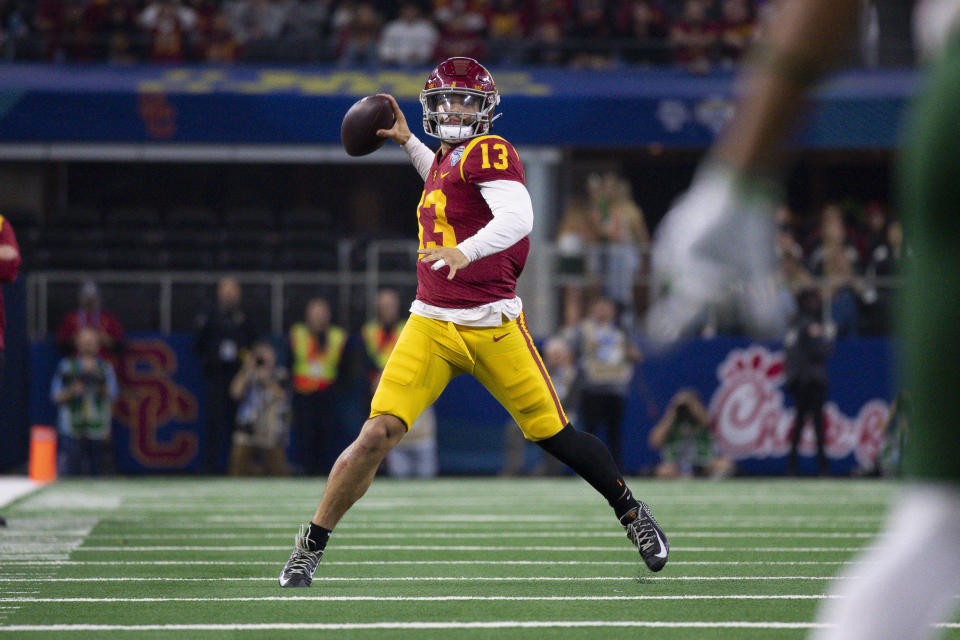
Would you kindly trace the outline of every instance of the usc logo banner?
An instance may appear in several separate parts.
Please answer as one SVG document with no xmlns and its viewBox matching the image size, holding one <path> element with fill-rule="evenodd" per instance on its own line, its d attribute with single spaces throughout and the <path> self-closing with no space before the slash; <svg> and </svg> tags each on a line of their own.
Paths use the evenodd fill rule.
<svg viewBox="0 0 960 640">
<path fill-rule="evenodd" d="M 173 377 L 178 369 L 178 356 L 170 345 L 159 339 L 136 339 L 128 342 L 119 363 L 117 374 L 121 391 L 115 406 L 115 420 L 129 430 L 128 454 L 141 466 L 150 469 L 183 469 L 192 462 L 198 452 L 198 436 L 194 430 L 167 428 L 176 423 L 194 426 L 198 416 L 198 402 L 195 394 L 174 381 Z"/>
</svg>

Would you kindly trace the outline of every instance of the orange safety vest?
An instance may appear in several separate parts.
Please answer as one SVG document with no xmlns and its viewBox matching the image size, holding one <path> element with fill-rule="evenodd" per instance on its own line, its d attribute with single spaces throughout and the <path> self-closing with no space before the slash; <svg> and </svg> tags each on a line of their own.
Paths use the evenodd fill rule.
<svg viewBox="0 0 960 640">
<path fill-rule="evenodd" d="M 401 321 L 395 324 L 390 332 L 385 331 L 381 324 L 376 321 L 370 321 L 363 326 L 362 335 L 367 353 L 378 369 L 382 371 L 397 342 L 400 333 L 404 326 L 405 322 Z"/>
<path fill-rule="evenodd" d="M 345 347 L 347 334 L 341 327 L 329 326 L 326 331 L 326 344 L 324 348 L 320 348 L 316 337 L 304 323 L 295 323 L 290 330 L 290 341 L 292 353 L 293 388 L 300 393 L 310 393 L 326 389 L 336 381 L 339 364 Z"/>
</svg>

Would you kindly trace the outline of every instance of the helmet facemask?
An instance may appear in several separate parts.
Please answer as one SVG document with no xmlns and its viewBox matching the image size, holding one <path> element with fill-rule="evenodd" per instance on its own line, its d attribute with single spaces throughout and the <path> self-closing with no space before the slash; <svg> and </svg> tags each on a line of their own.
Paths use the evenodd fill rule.
<svg viewBox="0 0 960 640">
<path fill-rule="evenodd" d="M 486 91 L 463 88 L 439 87 L 432 89 L 427 89 L 421 92 L 420 99 L 424 115 L 423 120 L 424 130 L 428 135 L 439 138 L 444 142 L 453 144 L 473 137 L 488 134 L 492 122 L 501 114 L 493 115 L 494 110 L 499 102 L 499 94 L 495 91 Z"/>
</svg>

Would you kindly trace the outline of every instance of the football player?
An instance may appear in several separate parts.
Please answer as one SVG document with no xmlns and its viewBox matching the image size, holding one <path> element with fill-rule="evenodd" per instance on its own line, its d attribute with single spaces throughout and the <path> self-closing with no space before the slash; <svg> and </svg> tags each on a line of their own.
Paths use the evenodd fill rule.
<svg viewBox="0 0 960 640">
<path fill-rule="evenodd" d="M 956 431 L 956 411 L 948 393 L 960 382 L 959 304 L 960 232 L 957 222 L 960 182 L 960 6 L 959 0 L 926 0 L 918 5 L 914 22 L 920 46 L 935 65 L 909 121 L 899 172 L 899 200 L 916 255 L 900 308 L 908 384 L 914 399 L 913 427 L 904 454 L 904 475 L 913 479 L 890 513 L 881 539 L 837 585 L 821 610 L 817 640 L 919 639 L 935 636 L 935 623 L 949 618 L 960 584 L 960 443 Z M 838 51 L 854 37 L 860 0 L 798 0 L 784 4 L 770 25 L 768 40 L 755 49 L 734 119 L 687 192 L 662 222 L 654 247 L 655 274 L 668 293 L 656 307 L 649 329 L 663 340 L 673 340 L 691 325 L 703 308 L 728 292 L 721 283 L 736 280 L 756 283 L 772 271 L 775 187 L 769 179 L 809 87 L 821 76 Z M 770 309 L 759 285 L 743 301 L 757 328 L 770 324 Z"/>
<path fill-rule="evenodd" d="M 309 587 L 331 532 L 343 515 L 367 490 L 381 461 L 426 407 L 433 403 L 453 377 L 465 372 L 477 378 L 508 411 L 528 438 L 572 468 L 605 497 L 650 570 L 659 571 L 667 562 L 669 542 L 646 505 L 633 497 L 605 444 L 592 435 L 575 430 L 568 421 L 531 336 L 515 286 L 529 252 L 533 213 L 519 154 L 508 141 L 490 133 L 501 97 L 489 72 L 473 58 L 454 57 L 443 62 L 431 72 L 420 95 L 425 133 L 440 140 L 440 149 L 435 153 L 411 134 L 402 111 L 390 95 L 397 121 L 391 129 L 377 132 L 402 146 L 425 185 L 417 210 L 419 229 L 418 289 L 411 313 L 385 366 L 371 404 L 370 416 L 356 440 L 338 457 L 313 520 L 299 531 L 292 553 L 278 580 L 283 587 Z"/>
</svg>

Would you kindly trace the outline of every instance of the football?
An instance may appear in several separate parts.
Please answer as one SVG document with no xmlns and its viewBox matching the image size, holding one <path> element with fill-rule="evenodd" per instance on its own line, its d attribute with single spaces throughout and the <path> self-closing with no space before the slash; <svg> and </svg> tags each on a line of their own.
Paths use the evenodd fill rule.
<svg viewBox="0 0 960 640">
<path fill-rule="evenodd" d="M 360 156 L 369 154 L 382 146 L 388 139 L 376 136 L 377 129 L 390 129 L 396 121 L 391 103 L 386 97 L 374 95 L 365 97 L 352 105 L 345 115 L 341 127 L 341 142 L 347 153 L 352 156 Z"/>
</svg>

